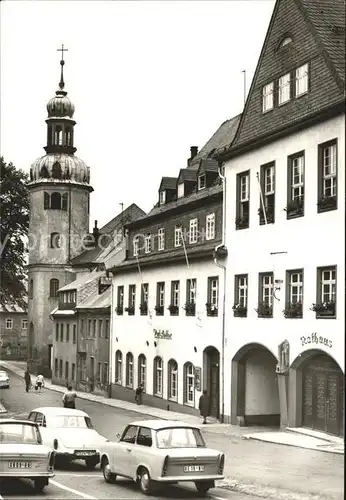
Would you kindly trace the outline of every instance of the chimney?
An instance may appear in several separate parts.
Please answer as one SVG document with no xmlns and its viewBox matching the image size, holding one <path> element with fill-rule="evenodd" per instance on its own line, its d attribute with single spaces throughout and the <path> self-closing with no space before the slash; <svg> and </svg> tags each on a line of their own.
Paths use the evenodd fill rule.
<svg viewBox="0 0 346 500">
<path fill-rule="evenodd" d="M 190 157 L 187 162 L 189 167 L 190 163 L 191 165 L 191 162 L 193 159 L 198 153 L 198 147 L 196 146 L 191 146 L 190 149 Z"/>
<path fill-rule="evenodd" d="M 99 230 L 97 226 L 97 220 L 95 220 L 95 225 L 93 229 L 93 234 L 95 242 L 95 246 L 97 245 L 100 234 Z"/>
</svg>

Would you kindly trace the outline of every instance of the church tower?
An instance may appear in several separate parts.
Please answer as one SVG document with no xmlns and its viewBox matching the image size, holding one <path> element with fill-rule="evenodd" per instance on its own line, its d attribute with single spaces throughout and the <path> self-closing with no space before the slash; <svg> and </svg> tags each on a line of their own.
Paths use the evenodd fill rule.
<svg viewBox="0 0 346 500">
<path fill-rule="evenodd" d="M 35 161 L 30 168 L 30 181 L 29 185 L 30 197 L 29 248 L 28 280 L 29 284 L 28 315 L 29 330 L 28 341 L 29 346 L 28 357 L 29 368 L 34 373 L 41 372 L 46 376 L 51 376 L 51 360 L 53 324 L 49 314 L 57 305 L 57 290 L 74 279 L 70 261 L 82 251 L 83 237 L 89 233 L 89 198 L 93 189 L 90 185 L 90 168 L 74 154 L 76 150 L 74 143 L 74 128 L 76 123 L 73 119 L 75 109 L 65 90 L 64 77 L 64 61 L 63 57 L 65 49 L 62 45 L 61 72 L 59 87 L 54 97 L 47 104 L 48 117 L 46 121 L 47 127 L 47 144 L 45 148 L 46 154 Z"/>
</svg>

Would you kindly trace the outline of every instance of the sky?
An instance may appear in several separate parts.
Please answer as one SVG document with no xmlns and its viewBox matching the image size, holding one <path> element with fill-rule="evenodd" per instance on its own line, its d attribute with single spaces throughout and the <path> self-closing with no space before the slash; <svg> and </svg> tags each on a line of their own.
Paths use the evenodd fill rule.
<svg viewBox="0 0 346 500">
<path fill-rule="evenodd" d="M 158 190 L 162 176 L 177 176 L 180 168 L 186 168 L 191 145 L 201 148 L 224 121 L 240 113 L 244 103 L 244 69 L 246 73 L 246 87 L 248 92 L 274 6 L 274 0 L 217 1 L 213 0 L 136 1 L 68 0 L 48 1 L 36 0 L 5 0 L 0 3 L 1 15 L 1 154 L 5 160 L 28 172 L 35 159 L 45 154 L 43 148 L 46 144 L 46 105 L 57 89 L 60 76 L 60 49 L 62 42 L 68 50 L 65 54 L 65 89 L 75 105 L 75 138 L 76 154 L 91 168 L 91 181 L 94 191 L 91 195 L 90 227 L 96 219 L 100 228 L 121 211 L 121 203 L 127 206 L 134 202 L 147 213 L 158 200 Z"/>
</svg>

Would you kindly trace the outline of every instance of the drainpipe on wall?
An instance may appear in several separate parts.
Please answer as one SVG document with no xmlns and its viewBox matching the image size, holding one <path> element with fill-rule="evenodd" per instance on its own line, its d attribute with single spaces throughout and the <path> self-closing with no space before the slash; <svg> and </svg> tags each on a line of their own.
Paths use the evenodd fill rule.
<svg viewBox="0 0 346 500">
<path fill-rule="evenodd" d="M 114 277 L 112 273 L 110 273 L 112 277 L 111 286 L 111 301 L 110 322 L 109 347 L 109 364 L 108 383 L 109 387 L 108 392 L 108 397 L 111 398 L 112 396 L 112 368 L 113 368 L 112 364 L 113 356 L 113 322 L 114 312 L 113 308 L 114 306 L 114 300 L 113 296 L 114 292 L 113 279 Z"/>
<path fill-rule="evenodd" d="M 221 420 L 222 424 L 224 421 L 224 401 L 225 379 L 225 372 L 224 368 L 225 362 L 225 310 L 226 302 L 225 298 L 226 294 L 226 265 L 219 263 L 217 259 L 217 253 L 220 247 L 225 247 L 226 221 L 226 180 L 224 174 L 221 173 L 221 169 L 223 165 L 219 165 L 218 174 L 222 181 L 223 187 L 223 191 L 222 210 L 223 214 L 222 227 L 222 243 L 215 247 L 214 256 L 214 262 L 217 266 L 223 270 L 223 289 L 222 312 L 222 338 L 221 361 L 221 407 L 222 411 Z"/>
</svg>

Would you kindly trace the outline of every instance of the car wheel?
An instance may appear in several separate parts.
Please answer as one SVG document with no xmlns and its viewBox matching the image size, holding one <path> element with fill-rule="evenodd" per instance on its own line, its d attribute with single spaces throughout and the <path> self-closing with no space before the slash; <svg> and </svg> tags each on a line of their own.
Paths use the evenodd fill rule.
<svg viewBox="0 0 346 500">
<path fill-rule="evenodd" d="M 197 490 L 200 494 L 204 495 L 208 492 L 211 487 L 211 486 L 210 482 L 206 481 L 196 481 L 195 484 Z"/>
<path fill-rule="evenodd" d="M 107 483 L 114 483 L 116 480 L 116 474 L 112 473 L 111 470 L 109 462 L 107 458 L 103 458 L 101 463 L 101 467 L 106 484 Z"/>
<path fill-rule="evenodd" d="M 35 479 L 34 480 L 34 486 L 36 491 L 38 492 L 42 492 L 46 485 L 48 485 L 48 482 L 49 480 L 45 478 L 37 478 Z"/>
<path fill-rule="evenodd" d="M 87 468 L 89 469 L 93 469 L 98 463 L 98 461 L 99 461 L 97 457 L 89 457 L 85 459 L 85 463 Z"/>
<path fill-rule="evenodd" d="M 139 486 L 141 490 L 145 495 L 149 495 L 153 492 L 154 488 L 154 482 L 151 480 L 149 472 L 146 468 L 143 467 L 139 470 L 138 475 L 138 480 Z"/>
</svg>

